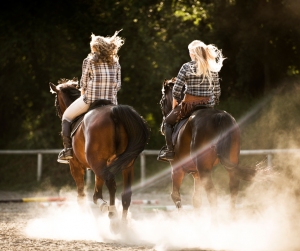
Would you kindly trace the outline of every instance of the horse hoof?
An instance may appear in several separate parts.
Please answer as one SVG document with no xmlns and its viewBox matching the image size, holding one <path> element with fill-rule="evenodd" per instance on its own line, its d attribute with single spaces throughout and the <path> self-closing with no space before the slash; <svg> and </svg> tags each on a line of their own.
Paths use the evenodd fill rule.
<svg viewBox="0 0 300 251">
<path fill-rule="evenodd" d="M 180 210 L 182 207 L 181 201 L 177 201 L 175 204 L 177 209 Z"/>
<path fill-rule="evenodd" d="M 97 204 L 99 207 L 101 212 L 107 212 L 109 208 L 107 202 L 101 199 L 97 199 Z"/>
</svg>

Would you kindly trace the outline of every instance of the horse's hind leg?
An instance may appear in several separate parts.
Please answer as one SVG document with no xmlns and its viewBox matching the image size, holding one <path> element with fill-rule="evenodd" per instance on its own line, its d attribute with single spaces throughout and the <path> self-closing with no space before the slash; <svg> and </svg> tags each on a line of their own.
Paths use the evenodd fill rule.
<svg viewBox="0 0 300 251">
<path fill-rule="evenodd" d="M 132 193 L 131 188 L 133 180 L 134 174 L 134 165 L 132 165 L 127 168 L 123 170 L 123 184 L 122 201 L 123 209 L 122 220 L 125 221 L 127 220 L 127 216 L 129 205 L 130 207 Z"/>
<path fill-rule="evenodd" d="M 72 159 L 70 159 L 70 170 L 77 187 L 78 196 L 77 197 L 78 204 L 81 205 L 83 204 L 85 200 L 84 185 L 84 179 L 85 169 L 86 169 L 77 159 L 75 155 L 74 155 Z"/>
<path fill-rule="evenodd" d="M 96 205 L 97 204 L 97 200 L 99 199 L 103 200 L 103 196 L 102 192 L 103 186 L 105 182 L 102 180 L 104 179 L 102 179 L 97 176 L 95 176 L 95 185 L 93 197 L 93 201 Z"/>
<path fill-rule="evenodd" d="M 202 203 L 201 192 L 201 188 L 202 188 L 200 179 L 199 174 L 197 171 L 194 173 L 192 173 L 194 180 L 194 186 L 193 203 L 193 207 L 196 209 L 200 209 Z"/>
<path fill-rule="evenodd" d="M 184 179 L 185 171 L 181 168 L 177 168 L 177 170 L 175 170 L 174 171 L 173 166 L 177 166 L 172 163 L 172 190 L 171 197 L 177 208 L 179 209 L 182 207 L 181 200 L 180 192 L 179 191 L 182 183 L 183 177 Z"/>
<path fill-rule="evenodd" d="M 212 151 L 207 151 L 206 153 L 202 154 L 204 156 L 198 156 L 196 159 L 196 164 L 200 177 L 201 182 L 206 191 L 208 200 L 210 204 L 211 210 L 211 220 L 213 224 L 217 224 L 217 192 L 213 183 L 211 173 L 214 161 L 215 161 L 216 157 L 214 152 Z"/>
<path fill-rule="evenodd" d="M 105 180 L 105 183 L 109 191 L 110 199 L 109 214 L 109 218 L 113 218 L 116 214 L 115 203 L 116 183 L 114 178 L 113 176 L 109 179 Z M 103 177 L 103 173 L 102 173 L 104 169 L 107 165 L 107 159 L 98 159 L 94 161 L 91 161 L 91 166 L 95 174 L 98 178 L 99 184 L 99 189 L 102 182 L 101 181 L 101 180 Z M 100 195 L 99 191 L 95 196 Z"/>
<path fill-rule="evenodd" d="M 116 187 L 115 177 L 111 177 L 111 178 L 106 180 L 105 183 L 109 191 L 110 201 L 109 211 L 109 215 L 108 215 L 110 219 L 115 218 L 117 216 L 117 212 L 115 206 L 115 196 L 117 188 Z"/>
<path fill-rule="evenodd" d="M 230 180 L 229 185 L 231 197 L 231 207 L 230 205 L 232 219 L 234 219 L 236 215 L 236 208 L 235 208 L 237 196 L 238 194 L 240 181 L 238 177 L 235 175 L 233 171 L 228 171 Z M 231 142 L 230 157 L 229 155 L 230 160 L 233 164 L 238 165 L 239 161 L 240 141 L 240 134 L 238 130 L 235 130 L 232 135 Z"/>
<path fill-rule="evenodd" d="M 236 206 L 236 201 L 239 189 L 239 185 L 240 181 L 233 172 L 229 172 L 229 176 L 230 180 L 229 185 L 231 197 L 231 201 L 230 206 L 231 216 L 233 220 L 235 217 L 236 211 L 235 204 Z"/>
</svg>

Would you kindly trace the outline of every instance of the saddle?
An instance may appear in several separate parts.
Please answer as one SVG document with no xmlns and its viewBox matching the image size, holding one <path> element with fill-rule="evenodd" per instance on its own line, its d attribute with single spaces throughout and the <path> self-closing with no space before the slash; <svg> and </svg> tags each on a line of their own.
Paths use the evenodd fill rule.
<svg viewBox="0 0 300 251">
<path fill-rule="evenodd" d="M 89 108 L 88 111 L 76 117 L 71 123 L 71 136 L 72 138 L 75 134 L 77 130 L 81 124 L 86 113 L 97 108 L 108 105 L 112 105 L 113 103 L 109 100 L 103 99 L 100 99 L 96 100 L 92 103 L 91 103 Z"/>
</svg>

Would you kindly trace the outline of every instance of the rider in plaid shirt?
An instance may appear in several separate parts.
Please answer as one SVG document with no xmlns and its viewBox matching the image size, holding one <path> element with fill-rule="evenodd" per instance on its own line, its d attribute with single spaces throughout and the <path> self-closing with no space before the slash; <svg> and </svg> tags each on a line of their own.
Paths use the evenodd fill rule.
<svg viewBox="0 0 300 251">
<path fill-rule="evenodd" d="M 72 121 L 81 114 L 88 111 L 90 104 L 97 99 L 106 99 L 117 105 L 117 93 L 121 87 L 121 68 L 118 59 L 117 53 L 124 42 L 118 35 L 117 37 L 118 32 L 115 32 L 114 36 L 110 37 L 105 37 L 92 35 L 92 41 L 90 42 L 91 50 L 92 51 L 83 62 L 81 84 L 81 96 L 70 105 L 63 114 L 62 121 L 62 133 L 64 148 L 60 153 L 58 157 L 58 162 L 64 163 L 68 163 L 69 159 L 71 159 L 73 155 L 72 148 L 72 142 L 70 136 L 70 126 Z"/>
<path fill-rule="evenodd" d="M 211 85 L 207 77 L 203 79 L 203 75 L 199 76 L 194 75 L 190 73 L 191 69 L 196 72 L 195 61 L 190 61 L 192 62 L 185 63 L 181 68 L 178 74 L 177 79 L 173 88 L 173 97 L 179 104 L 181 101 L 181 92 L 185 84 L 186 87 L 184 92 L 193 96 L 206 97 L 210 97 L 210 99 L 206 105 L 213 106 L 219 103 L 219 99 L 221 92 L 219 81 L 218 74 L 217 72 L 211 72 L 212 78 L 212 83 Z"/>
<path fill-rule="evenodd" d="M 83 62 L 81 84 L 81 86 L 84 92 L 83 99 L 85 103 L 89 104 L 98 99 L 106 99 L 111 101 L 112 103 L 117 105 L 117 93 L 121 87 L 121 66 L 117 61 L 114 65 L 110 65 L 106 62 L 100 63 L 94 63 L 88 56 Z"/>
<path fill-rule="evenodd" d="M 165 153 L 158 155 L 158 160 L 167 161 L 173 161 L 175 155 L 172 140 L 172 131 L 175 124 L 179 119 L 190 115 L 196 105 L 200 104 L 209 108 L 213 108 L 214 105 L 219 103 L 219 98 L 221 93 L 218 75 L 218 72 L 221 70 L 223 59 L 222 52 L 212 45 L 207 45 L 197 39 L 188 45 L 188 47 L 190 56 L 192 60 L 182 66 L 179 72 L 173 88 L 173 108 L 164 120 L 164 133 L 167 147 Z M 184 86 L 186 87 L 184 93 L 185 95 L 183 100 L 181 100 L 181 93 Z"/>
</svg>

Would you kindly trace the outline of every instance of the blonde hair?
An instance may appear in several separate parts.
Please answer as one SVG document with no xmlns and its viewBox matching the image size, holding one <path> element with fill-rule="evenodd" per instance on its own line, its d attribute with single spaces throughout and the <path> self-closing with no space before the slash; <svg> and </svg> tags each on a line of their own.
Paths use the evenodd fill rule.
<svg viewBox="0 0 300 251">
<path fill-rule="evenodd" d="M 223 65 L 223 60 L 225 59 L 222 54 L 221 50 L 220 50 L 216 47 L 213 45 L 207 45 L 203 43 L 204 42 L 198 40 L 194 40 L 193 42 L 189 44 L 188 48 L 191 54 L 193 54 L 195 58 L 196 66 L 196 73 L 194 70 L 193 66 L 191 66 L 191 70 L 190 74 L 194 75 L 199 76 L 203 75 L 203 79 L 201 83 L 204 81 L 205 77 L 207 77 L 209 81 L 211 88 L 212 78 L 212 73 L 210 72 L 219 72 L 221 69 Z"/>
<path fill-rule="evenodd" d="M 111 65 L 115 64 L 119 59 L 118 55 L 117 54 L 120 48 L 124 43 L 124 39 L 120 38 L 122 37 L 117 36 L 118 34 L 121 30 L 120 31 L 116 31 L 114 35 L 112 37 L 108 37 L 96 36 L 93 33 L 91 36 L 91 43 L 90 41 L 91 50 L 95 49 L 96 50 L 88 55 L 93 59 L 93 61 L 97 63 L 104 62 L 105 62 Z"/>
</svg>

